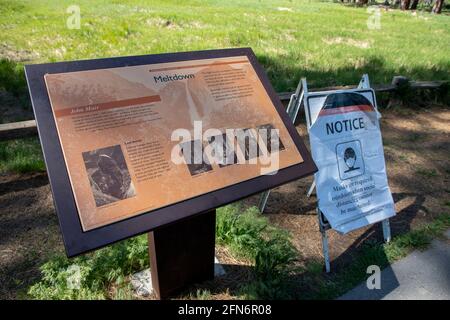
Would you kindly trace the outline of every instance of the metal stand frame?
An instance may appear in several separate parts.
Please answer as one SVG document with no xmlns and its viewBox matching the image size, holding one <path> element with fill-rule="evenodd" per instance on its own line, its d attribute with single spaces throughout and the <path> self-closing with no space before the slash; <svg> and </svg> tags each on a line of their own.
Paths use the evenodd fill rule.
<svg viewBox="0 0 450 320">
<path fill-rule="evenodd" d="M 305 93 L 307 93 L 307 87 L 306 78 L 302 78 L 299 83 L 295 91 L 291 96 L 286 110 L 293 124 L 295 122 L 303 101 Z M 267 190 L 261 194 L 258 206 L 260 212 L 263 213 L 269 197 L 271 190 Z"/>
<path fill-rule="evenodd" d="M 288 115 L 294 124 L 301 108 L 304 104 L 305 99 L 308 95 L 308 86 L 305 78 L 302 78 L 299 83 L 294 94 L 291 97 L 287 109 Z M 322 245 L 325 264 L 325 269 L 328 274 L 330 271 L 330 267 L 329 248 L 328 239 L 326 231 L 332 228 L 318 207 L 316 208 L 319 224 L 319 230 L 322 236 Z M 389 243 L 391 239 L 391 233 L 389 219 L 386 219 L 381 222 L 385 242 Z M 261 213 L 263 213 L 270 194 L 270 189 L 261 195 L 258 207 Z M 370 83 L 368 74 L 364 74 L 361 79 L 358 85 L 357 89 L 370 89 Z M 307 193 L 307 197 L 309 198 L 313 192 L 316 186 L 315 180 L 314 179 Z M 309 131 L 311 123 L 309 124 L 307 129 Z"/>
</svg>

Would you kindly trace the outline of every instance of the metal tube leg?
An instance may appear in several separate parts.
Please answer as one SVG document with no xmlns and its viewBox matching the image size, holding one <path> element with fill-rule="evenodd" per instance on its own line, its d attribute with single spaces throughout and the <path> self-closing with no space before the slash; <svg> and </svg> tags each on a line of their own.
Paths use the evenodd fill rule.
<svg viewBox="0 0 450 320">
<path fill-rule="evenodd" d="M 263 192 L 260 198 L 259 205 L 258 204 L 259 210 L 262 214 L 264 210 L 269 196 L 270 194 L 270 190 L 266 190 L 268 191 Z"/>
<path fill-rule="evenodd" d="M 391 239 L 391 233 L 389 219 L 386 219 L 382 221 L 382 226 L 384 239 L 386 243 L 389 243 Z"/>
<path fill-rule="evenodd" d="M 307 193 L 307 197 L 309 198 L 314 190 L 314 189 L 316 186 L 315 180 L 313 180 L 313 182 L 310 187 L 310 188 Z"/>
<path fill-rule="evenodd" d="M 322 242 L 323 252 L 325 263 L 325 267 L 326 273 L 329 273 L 330 271 L 330 264 L 329 251 L 328 240 L 326 232 L 326 230 L 321 230 L 322 238 Z"/>
<path fill-rule="evenodd" d="M 323 221 L 320 210 L 317 207 L 317 212 L 319 223 L 319 228 L 321 233 L 322 239 L 322 244 L 323 252 L 325 263 L 325 269 L 328 274 L 330 271 L 330 266 L 329 249 L 328 240 L 326 230 L 326 226 Z"/>
</svg>

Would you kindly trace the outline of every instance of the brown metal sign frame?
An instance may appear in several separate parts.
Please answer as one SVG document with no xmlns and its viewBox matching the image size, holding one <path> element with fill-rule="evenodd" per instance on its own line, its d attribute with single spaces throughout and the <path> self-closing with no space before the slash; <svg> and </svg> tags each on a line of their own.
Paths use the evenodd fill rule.
<svg viewBox="0 0 450 320">
<path fill-rule="evenodd" d="M 317 169 L 310 155 L 292 123 L 276 93 L 272 87 L 263 69 L 259 64 L 255 55 L 250 48 L 229 49 L 123 57 L 30 65 L 25 66 L 25 71 L 38 130 L 53 196 L 67 255 L 71 257 L 96 249 L 133 236 L 145 233 L 175 222 L 213 209 L 261 192 L 314 173 Z M 263 85 L 289 133 L 304 160 L 303 162 L 280 170 L 274 175 L 264 175 L 232 185 L 186 200 L 100 227 L 87 232 L 83 232 L 67 170 L 50 103 L 44 78 L 44 74 L 61 73 L 170 62 L 229 57 L 235 56 L 247 56 Z"/>
</svg>

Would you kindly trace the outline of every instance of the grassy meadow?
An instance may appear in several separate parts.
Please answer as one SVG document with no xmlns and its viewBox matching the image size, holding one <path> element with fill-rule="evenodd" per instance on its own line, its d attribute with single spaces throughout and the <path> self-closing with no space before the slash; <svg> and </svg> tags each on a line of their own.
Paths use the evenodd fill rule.
<svg viewBox="0 0 450 320">
<path fill-rule="evenodd" d="M 414 14 L 397 10 L 386 11 L 382 8 L 379 13 L 379 27 L 369 28 L 366 23 L 376 21 L 377 13 L 370 9 L 344 6 L 336 3 L 311 1 L 235 1 L 74 1 L 11 1 L 0 0 L 0 25 L 3 31 L 0 35 L 0 58 L 10 59 L 19 63 L 30 63 L 69 60 L 234 47 L 252 47 L 268 73 L 276 90 L 283 91 L 294 88 L 300 76 L 306 76 L 314 86 L 321 86 L 356 82 L 363 72 L 368 72 L 375 83 L 389 82 L 394 74 L 402 74 L 418 80 L 450 79 L 450 59 L 449 55 L 450 33 L 450 17 L 419 12 Z M 67 21 L 72 14 L 65 11 L 74 3 L 80 8 L 80 29 L 67 28 Z"/>
<path fill-rule="evenodd" d="M 361 8 L 346 6 L 336 3 L 305 0 L 292 1 L 218 1 L 75 1 L 80 14 L 79 30 L 68 28 L 74 20 L 73 1 L 34 1 L 0 0 L 0 103 L 5 110 L 0 110 L 0 123 L 28 119 L 32 117 L 23 71 L 23 64 L 132 55 L 236 47 L 252 47 L 277 91 L 286 91 L 294 89 L 300 77 L 306 76 L 312 87 L 357 83 L 362 73 L 369 73 L 372 83 L 389 83 L 394 75 L 404 75 L 416 80 L 450 80 L 450 15 L 433 15 L 420 11 L 415 13 L 393 10 Z M 39 152 L 34 152 L 34 159 L 23 155 L 23 143 L 6 142 L 0 156 L 0 170 L 29 171 L 33 166 L 40 170 L 44 169 Z M 26 165 L 10 165 L 11 162 Z"/>
<path fill-rule="evenodd" d="M 403 75 L 415 80 L 450 80 L 450 14 L 432 15 L 423 11 L 409 12 L 343 5 L 329 1 L 297 0 L 259 0 L 163 1 L 125 0 L 101 1 L 0 0 L 0 123 L 31 119 L 32 115 L 23 70 L 25 64 L 133 55 L 239 47 L 252 47 L 277 92 L 293 90 L 301 77 L 307 77 L 310 87 L 319 87 L 357 83 L 363 73 L 368 73 L 373 84 L 390 83 L 393 75 Z M 216 232 L 218 245 L 227 248 L 231 256 L 246 262 L 253 267 L 250 279 L 229 296 L 236 298 L 262 299 L 271 298 L 335 298 L 366 278 L 365 267 L 369 264 L 378 264 L 383 267 L 408 254 L 411 250 L 424 247 L 450 227 L 448 208 L 439 219 L 394 238 L 390 244 L 368 243 L 354 259 L 352 267 L 329 276 L 323 274 L 322 260 L 299 267 L 295 263 L 301 254 L 294 248 L 289 232 L 272 224 L 254 208 L 244 208 L 235 204 L 218 209 Z M 25 298 L 44 299 L 110 299 L 133 298 L 128 278 L 131 273 L 148 266 L 147 238 L 139 236 L 89 254 L 70 260 L 61 253 L 40 266 L 41 278 L 23 292 Z M 18 140 L 0 141 L 0 176 L 12 173 L 26 173 L 46 170 L 37 137 Z M 82 288 L 77 291 L 67 287 L 68 269 L 76 263 L 82 271 Z M 183 298 L 212 298 L 208 288 L 183 294 Z M 74 3 L 80 11 L 80 28 L 69 28 L 74 12 L 69 10 Z M 416 173 L 427 179 L 438 175 L 436 171 L 417 169 Z M 290 284 L 300 282 L 293 275 L 306 273 L 299 288 L 291 288 Z"/>
</svg>

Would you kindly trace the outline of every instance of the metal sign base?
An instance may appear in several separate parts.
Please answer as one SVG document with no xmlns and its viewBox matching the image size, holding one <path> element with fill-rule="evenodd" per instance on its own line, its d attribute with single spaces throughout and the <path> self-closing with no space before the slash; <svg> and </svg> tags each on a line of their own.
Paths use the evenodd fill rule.
<svg viewBox="0 0 450 320">
<path fill-rule="evenodd" d="M 308 93 L 308 86 L 305 78 L 302 78 L 299 83 L 295 92 L 291 97 L 286 111 L 293 123 L 295 123 L 300 110 L 304 104 L 304 100 Z M 317 207 L 316 211 L 317 211 L 319 223 L 319 230 L 322 236 L 322 240 L 323 254 L 325 262 L 325 269 L 328 274 L 330 271 L 330 267 L 329 248 L 328 239 L 326 231 L 332 228 L 321 211 Z M 384 239 L 386 243 L 389 243 L 391 239 L 391 233 L 389 219 L 386 219 L 381 222 L 382 226 Z M 263 213 L 271 191 L 269 190 L 261 194 L 261 195 L 258 207 L 261 213 Z M 368 75 L 364 73 L 358 85 L 358 89 L 370 89 L 370 83 Z M 313 192 L 316 186 L 315 179 L 311 185 L 307 193 L 307 197 L 309 198 Z"/>
<path fill-rule="evenodd" d="M 157 229 L 148 234 L 149 242 L 149 250 L 151 277 L 154 291 L 158 299 L 165 299 L 189 285 L 195 283 L 213 279 L 215 267 L 215 232 L 216 212 L 215 209 L 205 213 L 191 217 Z"/>
</svg>

